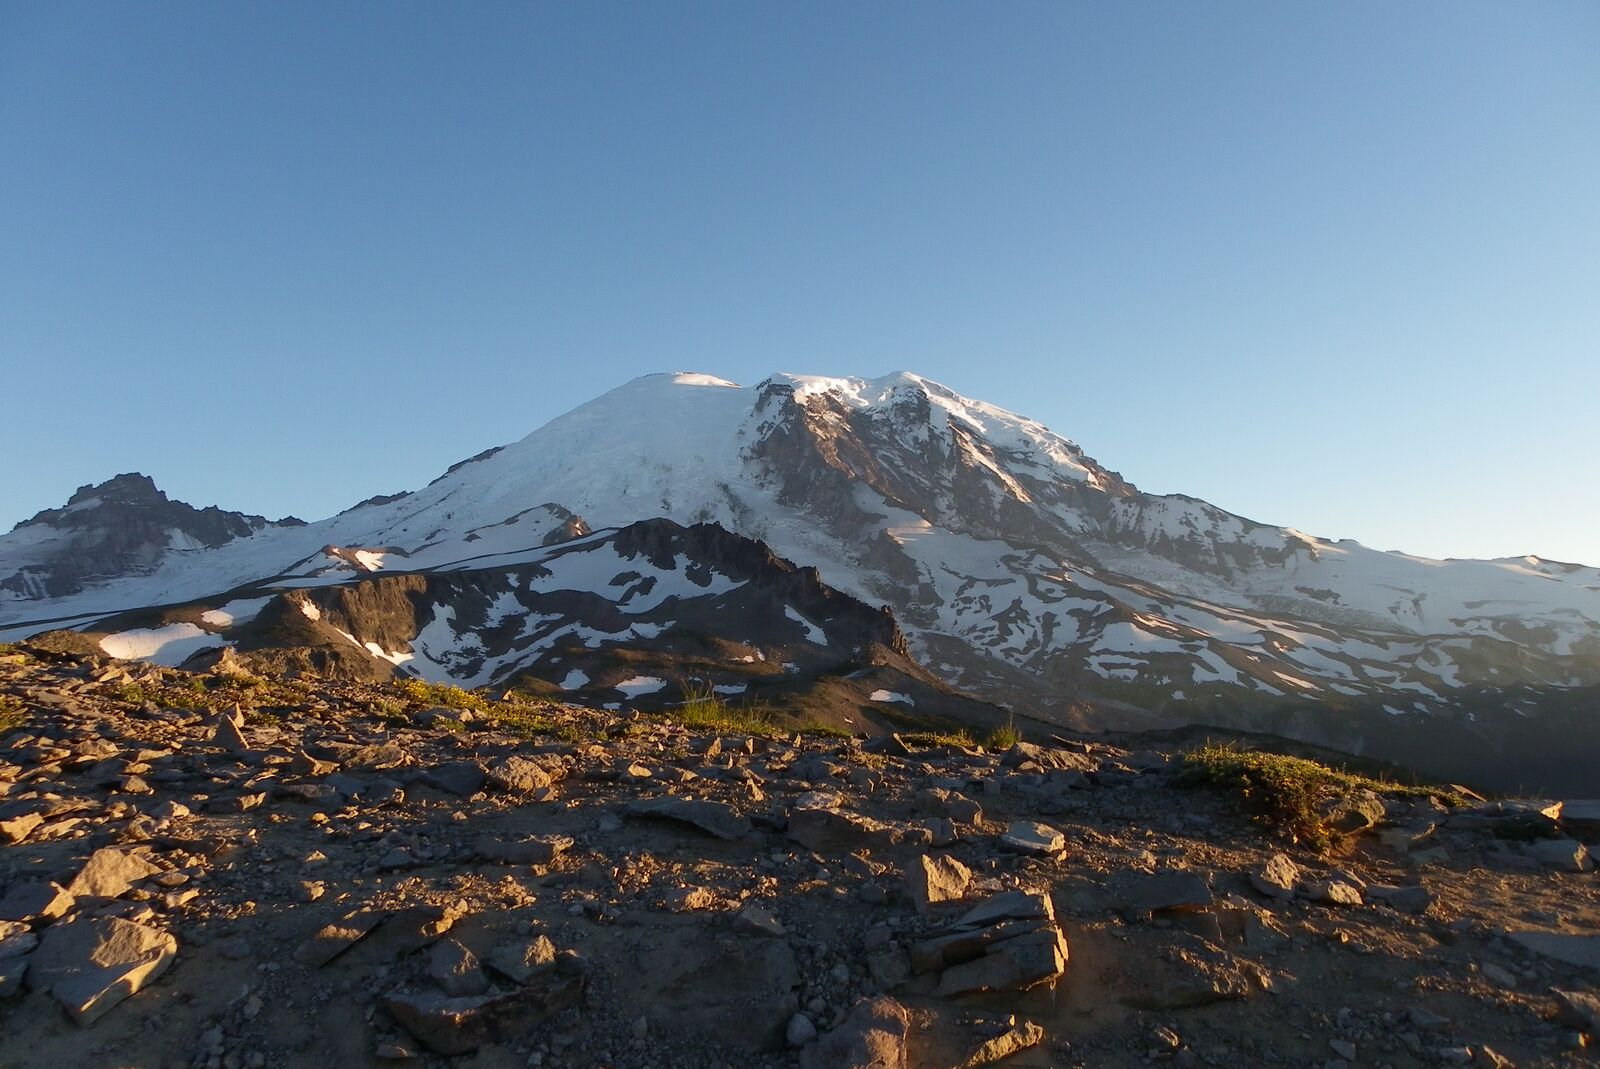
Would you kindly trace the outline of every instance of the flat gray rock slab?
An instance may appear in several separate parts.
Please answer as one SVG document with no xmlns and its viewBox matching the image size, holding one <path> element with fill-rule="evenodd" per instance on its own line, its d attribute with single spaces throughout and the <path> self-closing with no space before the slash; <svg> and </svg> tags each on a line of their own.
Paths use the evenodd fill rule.
<svg viewBox="0 0 1600 1069">
<path fill-rule="evenodd" d="M 14 884 L 0 900 L 0 921 L 27 922 L 61 917 L 71 910 L 75 902 L 74 897 L 57 884 L 40 881 L 31 881 Z"/>
<path fill-rule="evenodd" d="M 721 802 L 670 797 L 662 797 L 636 802 L 628 806 L 624 813 L 631 817 L 668 820 L 689 825 L 714 836 L 729 840 L 741 838 L 752 830 L 751 820 Z"/>
<path fill-rule="evenodd" d="M 1576 799 L 1563 801 L 1560 822 L 1568 831 L 1579 835 L 1592 841 L 1596 835 L 1600 835 L 1600 799 Z"/>
<path fill-rule="evenodd" d="M 169 933 L 119 918 L 76 919 L 49 928 L 37 949 L 28 959 L 27 985 L 33 990 L 48 991 L 81 1026 L 90 1024 L 161 975 L 177 956 L 177 939 Z"/>
<path fill-rule="evenodd" d="M 1584 935 L 1537 931 L 1521 931 L 1508 933 L 1509 938 L 1537 954 L 1576 966 L 1600 971 L 1600 935 Z"/>
<path fill-rule="evenodd" d="M 1006 832 L 1001 838 L 1001 845 L 1007 849 L 1023 853 L 1050 856 L 1061 853 L 1065 848 L 1065 837 L 1060 831 L 1045 824 L 1027 821 L 1018 821 L 1010 824 Z"/>
<path fill-rule="evenodd" d="M 1558 1019 L 1574 1027 L 1600 1037 L 1600 995 L 1585 992 L 1551 989 L 1558 1002 Z"/>
<path fill-rule="evenodd" d="M 388 917 L 388 912 L 380 910 L 353 911 L 340 919 L 323 927 L 294 951 L 294 959 L 301 964 L 313 967 L 320 967 L 348 949 L 368 934 Z"/>
<path fill-rule="evenodd" d="M 1193 910 L 1207 908 L 1213 904 L 1213 895 L 1205 879 L 1196 873 L 1184 871 L 1167 871 L 1137 878 L 1128 889 L 1125 900 L 1125 909 L 1141 913 L 1167 910 Z"/>
<path fill-rule="evenodd" d="M 66 889 L 74 897 L 93 897 L 116 898 L 128 892 L 138 882 L 161 871 L 140 853 L 116 848 L 102 848 L 94 852 L 78 875 Z"/>
</svg>

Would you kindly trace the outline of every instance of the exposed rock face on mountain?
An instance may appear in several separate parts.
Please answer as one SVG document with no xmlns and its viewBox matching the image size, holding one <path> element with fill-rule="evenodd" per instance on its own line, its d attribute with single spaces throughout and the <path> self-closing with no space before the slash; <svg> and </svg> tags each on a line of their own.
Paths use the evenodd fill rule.
<svg viewBox="0 0 1600 1069">
<path fill-rule="evenodd" d="M 1190 497 L 1148 495 L 1046 428 L 907 373 L 870 381 L 778 375 L 746 389 L 705 375 L 662 375 L 636 380 L 546 425 L 523 440 L 466 460 L 418 492 L 372 502 L 299 530 L 267 529 L 202 552 L 168 553 L 147 573 L 84 583 L 78 593 L 49 597 L 32 588 L 0 591 L 0 636 L 67 621 L 91 624 L 113 611 L 205 598 L 272 577 L 428 572 L 659 516 L 687 524 L 710 522 L 766 543 L 777 556 L 815 569 L 830 588 L 893 611 L 915 659 L 963 690 L 1063 724 L 1145 726 L 1222 721 L 1239 726 L 1270 719 L 1289 733 L 1379 753 L 1395 730 L 1435 730 L 1444 749 L 1487 752 L 1518 721 L 1505 715 L 1466 717 L 1460 699 L 1509 687 L 1563 688 L 1600 684 L 1600 570 L 1536 559 L 1431 561 L 1256 523 Z M 27 551 L 14 534 L 0 541 L 0 562 Z M 414 659 L 409 670 L 453 676 L 455 669 Z"/>
<path fill-rule="evenodd" d="M 1006 717 L 998 708 L 957 694 L 907 655 L 906 640 L 889 613 L 822 584 L 816 573 L 775 557 L 766 546 L 707 523 L 686 528 L 667 520 L 650 520 L 517 553 L 493 554 L 419 572 L 390 572 L 369 568 L 365 557 L 329 546 L 330 566 L 237 589 L 217 598 L 120 614 L 75 631 L 96 651 L 172 665 L 213 663 L 225 648 L 234 664 L 282 675 L 382 680 L 409 675 L 471 687 L 492 686 L 604 705 L 656 709 L 696 696 L 789 708 L 830 705 L 817 715 L 847 729 L 865 726 L 854 714 L 955 721 L 971 726 L 994 726 Z"/>
<path fill-rule="evenodd" d="M 213 548 L 271 527 L 304 526 L 303 521 L 289 517 L 272 524 L 263 517 L 222 510 L 214 506 L 200 509 L 169 499 L 148 476 L 128 472 L 96 485 L 80 486 L 63 508 L 41 511 L 5 536 L 6 553 L 0 563 L 0 592 L 28 601 L 68 596 L 108 580 L 148 574 L 162 565 L 169 552 Z"/>
</svg>

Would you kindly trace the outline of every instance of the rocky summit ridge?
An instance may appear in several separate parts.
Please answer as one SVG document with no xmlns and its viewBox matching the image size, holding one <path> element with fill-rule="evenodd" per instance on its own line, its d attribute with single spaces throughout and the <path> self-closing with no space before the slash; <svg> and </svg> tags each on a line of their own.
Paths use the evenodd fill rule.
<svg viewBox="0 0 1600 1069">
<path fill-rule="evenodd" d="M 787 731 L 715 710 L 610 710 L 398 680 L 336 681 L 251 675 L 227 657 L 205 673 L 27 646 L 0 651 L 0 1062 L 9 1067 L 530 1066 L 554 1069 L 941 1069 L 1150 1066 L 1587 1066 L 1600 1025 L 1600 889 L 1589 852 L 1600 849 L 1600 801 L 1484 801 L 1459 788 L 1371 779 L 1260 751 L 1164 748 L 1121 736 L 888 734 L 872 739 Z M 1239 793 L 1229 762 L 1297 775 L 1261 784 L 1317 783 L 1308 794 Z"/>
<path fill-rule="evenodd" d="M 67 626 L 92 635 L 106 649 L 163 657 L 185 647 L 125 627 L 133 612 L 193 610 L 179 638 L 191 649 L 232 645 L 227 605 L 319 586 L 364 584 L 374 575 L 485 571 L 489 561 L 527 562 L 550 547 L 653 520 L 717 526 L 815 574 L 833 592 L 893 613 L 909 658 L 950 688 L 1058 727 L 1152 729 L 1194 724 L 1273 732 L 1505 790 L 1528 785 L 1571 791 L 1595 781 L 1600 739 L 1579 714 L 1600 685 L 1600 569 L 1531 558 L 1431 561 L 1255 522 L 1189 496 L 1149 494 L 1040 424 L 904 372 L 872 380 L 776 374 L 748 388 L 700 373 L 644 376 L 555 419 L 518 442 L 479 453 L 415 492 L 374 497 L 343 514 L 302 526 L 264 523 L 210 538 L 145 531 L 129 554 L 89 552 L 91 526 L 64 536 L 65 515 L 28 522 L 0 539 L 0 640 Z M 481 684 L 464 621 L 471 606 L 438 599 L 388 646 L 349 626 L 344 668 L 394 669 L 437 682 Z M 612 575 L 544 576 L 572 595 L 613 598 Z M 637 700 L 620 691 L 572 696 L 605 704 Z M 511 608 L 495 624 L 544 625 Z M 445 634 L 456 646 L 443 658 L 426 655 Z M 596 632 L 593 619 L 566 621 Z"/>
</svg>

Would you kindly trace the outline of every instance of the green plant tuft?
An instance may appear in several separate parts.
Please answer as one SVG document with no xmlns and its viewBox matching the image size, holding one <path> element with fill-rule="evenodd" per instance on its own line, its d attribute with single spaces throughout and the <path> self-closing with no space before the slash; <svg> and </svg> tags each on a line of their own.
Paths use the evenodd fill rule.
<svg viewBox="0 0 1600 1069">
<path fill-rule="evenodd" d="M 21 700 L 9 695 L 0 695 L 0 731 L 8 731 L 23 726 L 27 721 L 25 708 Z"/>
<path fill-rule="evenodd" d="M 991 730 L 984 739 L 984 745 L 987 749 L 996 751 L 1009 749 L 1021 740 L 1021 735 L 1015 725 L 1014 716 L 1008 716 L 1007 723 Z"/>
<path fill-rule="evenodd" d="M 1344 837 L 1325 820 L 1330 805 L 1366 792 L 1389 796 L 1431 796 L 1448 805 L 1465 805 L 1466 799 L 1451 791 L 1374 779 L 1331 767 L 1304 758 L 1209 743 L 1185 755 L 1178 782 L 1180 786 L 1213 788 L 1236 792 L 1258 812 L 1258 818 L 1292 841 L 1323 851 L 1337 845 Z"/>
<path fill-rule="evenodd" d="M 400 695 L 417 706 L 436 706 L 459 710 L 488 711 L 489 703 L 483 695 L 450 684 L 434 683 L 413 679 L 407 679 L 394 684 Z"/>
</svg>

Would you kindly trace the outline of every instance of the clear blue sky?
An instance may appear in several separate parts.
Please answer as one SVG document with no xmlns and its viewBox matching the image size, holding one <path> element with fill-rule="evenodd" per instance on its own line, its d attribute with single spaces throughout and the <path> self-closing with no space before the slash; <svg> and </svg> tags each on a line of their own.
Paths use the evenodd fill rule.
<svg viewBox="0 0 1600 1069">
<path fill-rule="evenodd" d="M 606 389 L 649 370 L 698 369 L 749 383 L 774 370 L 874 376 L 905 368 L 1042 420 L 1148 490 L 1186 492 L 1260 520 L 1430 555 L 1538 554 L 1600 565 L 1600 4 L 749 3 L 721 4 L 10 3 L 0 15 L 0 526 L 62 502 L 75 486 L 137 468 L 189 502 L 317 519 L 371 494 L 421 486 L 454 461 L 514 438 Z"/>
</svg>

